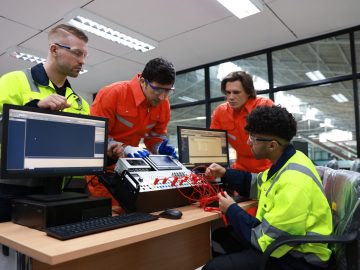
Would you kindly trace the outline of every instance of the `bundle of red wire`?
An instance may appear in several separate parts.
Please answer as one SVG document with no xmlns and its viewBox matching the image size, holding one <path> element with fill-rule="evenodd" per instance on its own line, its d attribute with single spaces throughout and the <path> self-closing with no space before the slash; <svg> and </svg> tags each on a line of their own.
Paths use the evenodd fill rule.
<svg viewBox="0 0 360 270">
<path fill-rule="evenodd" d="M 212 179 L 206 178 L 204 173 L 200 173 L 197 171 L 205 171 L 206 167 L 203 166 L 194 168 L 192 172 L 182 177 L 175 176 L 166 178 L 157 178 L 154 182 L 154 186 L 160 182 L 164 184 L 170 181 L 171 182 L 171 186 L 175 186 L 182 196 L 186 198 L 192 203 L 198 202 L 202 208 L 206 211 L 215 211 L 221 213 L 219 207 L 214 207 L 208 206 L 219 200 L 217 193 L 222 192 L 222 191 L 217 183 L 212 183 L 207 180 L 214 180 Z M 186 194 L 182 189 L 182 187 L 191 187 L 191 194 Z M 223 214 L 223 219 L 226 226 L 227 223 L 224 215 Z"/>
</svg>

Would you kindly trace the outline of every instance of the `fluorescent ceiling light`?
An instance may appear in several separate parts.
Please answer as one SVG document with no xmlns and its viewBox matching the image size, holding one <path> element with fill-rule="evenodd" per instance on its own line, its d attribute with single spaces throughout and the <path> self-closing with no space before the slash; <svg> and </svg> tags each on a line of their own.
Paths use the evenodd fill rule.
<svg viewBox="0 0 360 270">
<path fill-rule="evenodd" d="M 45 63 L 47 59 L 39 57 L 31 54 L 20 52 L 14 51 L 10 53 L 10 57 L 11 56 L 17 59 L 30 62 L 33 63 L 39 64 L 40 63 Z M 80 72 L 80 74 L 84 74 L 85 73 L 89 71 L 83 68 Z"/>
<path fill-rule="evenodd" d="M 198 101 L 199 100 L 186 96 L 182 96 L 178 97 L 178 98 L 185 101 L 192 102 Z"/>
<path fill-rule="evenodd" d="M 114 24 L 107 20 L 96 15 L 86 11 L 83 9 L 77 9 L 65 17 L 68 23 L 78 28 L 96 35 L 103 38 L 122 45 L 139 51 L 144 52 L 154 49 L 159 44 L 155 41 L 150 39 L 119 25 Z"/>
<path fill-rule="evenodd" d="M 313 81 L 323 80 L 327 78 L 318 70 L 315 71 L 313 71 L 305 73 L 307 77 Z"/>
<path fill-rule="evenodd" d="M 15 52 L 10 53 L 10 56 L 15 57 L 13 58 L 19 59 L 21 60 L 30 62 L 39 64 L 40 63 L 45 63 L 46 61 L 46 59 L 30 54 L 19 52 L 13 51 Z"/>
<path fill-rule="evenodd" d="M 338 102 L 340 103 L 344 103 L 349 101 L 343 94 L 339 93 L 340 94 L 335 94 L 331 95 L 333 99 L 334 99 Z"/>
<path fill-rule="evenodd" d="M 263 10 L 263 6 L 262 3 L 256 0 L 216 0 L 236 16 L 240 19 L 258 13 Z"/>
</svg>

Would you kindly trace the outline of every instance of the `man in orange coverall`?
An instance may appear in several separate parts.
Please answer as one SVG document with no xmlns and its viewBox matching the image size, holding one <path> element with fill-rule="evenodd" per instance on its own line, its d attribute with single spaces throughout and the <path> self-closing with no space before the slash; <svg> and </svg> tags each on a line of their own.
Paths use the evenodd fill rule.
<svg viewBox="0 0 360 270">
<path fill-rule="evenodd" d="M 170 155 L 176 158 L 176 153 L 175 148 L 167 144 L 168 141 L 166 137 L 167 127 L 170 117 L 170 105 L 168 99 L 168 95 L 172 91 L 175 80 L 175 70 L 173 64 L 162 58 L 156 58 L 149 61 L 141 74 L 137 74 L 132 80 L 116 82 L 105 87 L 99 91 L 91 107 L 91 114 L 93 115 L 105 117 L 109 119 L 109 133 L 108 156 L 112 164 L 116 163 L 118 157 L 143 157 L 148 156 L 150 152 L 154 154 L 159 154 Z M 107 190 L 95 177 L 87 177 L 90 191 L 93 196 L 99 196 L 112 197 Z M 146 149 L 138 147 L 139 143 L 143 137 Z M 117 205 L 116 199 L 112 198 L 113 205 Z"/>
<path fill-rule="evenodd" d="M 214 110 L 210 128 L 226 130 L 228 133 L 228 139 L 230 144 L 236 151 L 236 160 L 232 167 L 234 169 L 243 170 L 254 173 L 258 173 L 265 170 L 271 166 L 270 160 L 256 160 L 253 155 L 249 146 L 247 143 L 248 139 L 248 135 L 245 131 L 244 128 L 246 124 L 246 116 L 254 109 L 258 106 L 270 106 L 274 104 L 271 99 L 256 96 L 256 91 L 251 76 L 245 72 L 241 71 L 235 71 L 227 75 L 221 82 L 221 91 L 226 97 L 227 102 L 220 105 Z"/>
</svg>

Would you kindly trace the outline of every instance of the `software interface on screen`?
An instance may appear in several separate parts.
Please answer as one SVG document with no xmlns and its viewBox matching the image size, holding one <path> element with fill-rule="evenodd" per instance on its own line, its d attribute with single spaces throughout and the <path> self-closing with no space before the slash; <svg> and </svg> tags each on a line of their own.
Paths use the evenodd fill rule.
<svg viewBox="0 0 360 270">
<path fill-rule="evenodd" d="M 155 170 L 178 170 L 182 168 L 177 164 L 176 164 L 172 158 L 166 155 L 150 155 L 150 156 L 146 158 L 146 159 Z"/>
<path fill-rule="evenodd" d="M 179 157 L 181 162 L 186 165 L 193 165 L 206 164 L 217 163 L 224 166 L 229 166 L 229 156 L 228 149 L 227 132 L 222 130 L 203 129 L 199 128 L 182 127 L 178 127 L 178 139 Z"/>
<path fill-rule="evenodd" d="M 24 109 L 9 109 L 8 118 L 3 120 L 8 121 L 4 132 L 5 139 L 2 146 L 6 157 L 3 161 L 2 166 L 2 174 L 7 174 L 4 176 L 21 175 L 38 177 L 44 175 L 80 175 L 92 173 L 103 172 L 104 166 L 106 135 L 106 121 L 97 119 L 60 115 L 28 111 L 25 106 Z"/>
</svg>

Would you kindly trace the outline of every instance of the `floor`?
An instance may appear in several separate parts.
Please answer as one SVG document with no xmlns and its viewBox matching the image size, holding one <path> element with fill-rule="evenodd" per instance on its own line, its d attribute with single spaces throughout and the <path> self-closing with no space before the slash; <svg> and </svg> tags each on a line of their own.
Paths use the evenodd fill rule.
<svg viewBox="0 0 360 270">
<path fill-rule="evenodd" d="M 4 256 L 2 252 L 1 252 L 0 253 L 0 270 L 15 270 L 16 268 L 16 259 L 14 250 L 9 249 L 11 250 L 10 251 L 9 256 Z M 0 247 L 2 247 L 1 244 Z M 1 250 L 0 248 L 0 252 Z"/>
</svg>

